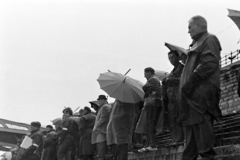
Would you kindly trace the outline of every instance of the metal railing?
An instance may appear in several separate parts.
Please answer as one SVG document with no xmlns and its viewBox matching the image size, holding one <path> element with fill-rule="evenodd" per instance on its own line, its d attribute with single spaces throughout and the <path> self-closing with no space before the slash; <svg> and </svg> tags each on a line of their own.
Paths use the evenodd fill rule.
<svg viewBox="0 0 240 160">
<path fill-rule="evenodd" d="M 221 68 L 231 64 L 235 62 L 240 60 L 240 50 L 237 50 L 221 57 L 220 64 Z"/>
</svg>

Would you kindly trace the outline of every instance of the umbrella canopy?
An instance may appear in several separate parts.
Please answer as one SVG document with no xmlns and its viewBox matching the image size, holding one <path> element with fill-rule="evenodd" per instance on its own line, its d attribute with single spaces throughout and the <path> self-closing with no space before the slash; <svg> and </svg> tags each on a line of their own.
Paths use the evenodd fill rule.
<svg viewBox="0 0 240 160">
<path fill-rule="evenodd" d="M 53 124 L 53 125 L 62 126 L 63 120 L 62 118 L 57 118 L 51 121 Z"/>
<path fill-rule="evenodd" d="M 187 50 L 181 47 L 168 43 L 165 42 L 165 46 L 171 50 L 169 51 L 177 51 L 180 57 L 181 56 L 183 52 L 186 56 L 187 52 Z"/>
<path fill-rule="evenodd" d="M 100 88 L 106 92 L 109 96 L 114 98 L 122 102 L 129 103 L 136 103 L 142 101 L 144 96 L 144 92 L 142 88 L 143 85 L 144 84 L 139 81 L 131 78 L 125 75 L 119 73 L 111 72 L 105 72 L 107 73 L 100 74 L 99 78 L 96 80 L 99 82 L 100 86 Z"/>
<path fill-rule="evenodd" d="M 156 70 L 155 69 L 155 74 L 158 78 L 158 79 L 162 81 L 163 79 L 169 76 L 169 73 L 164 71 Z"/>
<path fill-rule="evenodd" d="M 240 31 L 240 11 L 232 10 L 233 9 L 228 9 L 229 13 L 228 16 L 231 20 L 232 19 L 239 29 Z"/>
</svg>

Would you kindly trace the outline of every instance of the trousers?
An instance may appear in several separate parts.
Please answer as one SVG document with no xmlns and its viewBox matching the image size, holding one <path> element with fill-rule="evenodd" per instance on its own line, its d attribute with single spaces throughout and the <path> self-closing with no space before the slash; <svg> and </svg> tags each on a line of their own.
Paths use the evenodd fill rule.
<svg viewBox="0 0 240 160">
<path fill-rule="evenodd" d="M 115 144 L 113 146 L 112 144 L 112 149 L 113 159 L 116 160 L 127 160 L 128 158 L 128 144 L 118 144 L 120 145 Z"/>
<path fill-rule="evenodd" d="M 71 154 L 72 147 L 74 143 L 72 138 L 70 137 L 65 137 L 63 141 L 59 144 L 57 154 L 58 160 L 71 160 L 72 155 Z"/>
<path fill-rule="evenodd" d="M 107 146 L 106 141 L 104 142 L 96 143 L 96 145 L 98 157 L 99 160 L 104 160 L 107 152 Z"/>
<path fill-rule="evenodd" d="M 214 158 L 216 154 L 213 148 L 214 146 L 214 137 L 213 120 L 210 114 L 204 114 L 203 117 L 203 122 L 189 126 L 186 126 L 185 130 L 186 134 L 186 145 L 182 155 L 182 159 L 180 160 L 197 160 L 199 154 L 200 156 L 201 154 L 202 160 L 214 160 Z"/>
<path fill-rule="evenodd" d="M 153 147 L 153 148 L 157 147 L 156 142 L 156 135 L 155 137 L 156 131 L 156 127 L 160 111 L 161 107 L 157 105 L 156 106 L 156 102 L 152 103 L 147 103 L 145 107 L 146 107 L 146 111 L 147 127 L 147 136 L 148 146 Z"/>
</svg>

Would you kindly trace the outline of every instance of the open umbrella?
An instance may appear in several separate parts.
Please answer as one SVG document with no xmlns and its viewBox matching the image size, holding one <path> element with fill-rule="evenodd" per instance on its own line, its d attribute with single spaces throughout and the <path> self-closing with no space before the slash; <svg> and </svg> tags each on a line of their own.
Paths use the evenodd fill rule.
<svg viewBox="0 0 240 160">
<path fill-rule="evenodd" d="M 240 11 L 232 10 L 233 9 L 228 9 L 229 13 L 228 16 L 231 20 L 232 19 L 239 29 L 240 31 Z"/>
<path fill-rule="evenodd" d="M 125 75 L 119 73 L 111 72 L 105 72 L 107 73 L 102 73 L 97 80 L 99 82 L 100 86 L 100 88 L 106 92 L 109 96 L 115 98 L 120 101 L 122 102 L 129 103 L 136 103 L 142 101 L 144 96 L 144 92 L 142 88 L 143 84 L 139 81 L 131 78 Z"/>
<path fill-rule="evenodd" d="M 169 76 L 169 73 L 164 71 L 156 70 L 155 69 L 155 74 L 158 78 L 158 79 L 162 81 L 163 79 Z"/>
<path fill-rule="evenodd" d="M 181 47 L 168 43 L 165 42 L 165 46 L 168 48 L 172 51 L 177 51 L 180 57 L 181 56 L 183 52 L 186 56 L 187 52 L 187 50 Z"/>
</svg>

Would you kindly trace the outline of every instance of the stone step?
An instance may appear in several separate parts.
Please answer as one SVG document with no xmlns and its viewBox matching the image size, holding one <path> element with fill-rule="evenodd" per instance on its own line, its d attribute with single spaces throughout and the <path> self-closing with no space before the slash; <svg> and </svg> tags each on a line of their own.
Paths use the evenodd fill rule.
<svg viewBox="0 0 240 160">
<path fill-rule="evenodd" d="M 166 148 L 163 148 L 156 151 L 139 153 L 129 153 L 128 156 L 128 160 L 179 160 L 181 159 L 181 155 L 184 149 L 184 146 L 182 145 L 180 146 L 174 146 Z M 215 147 L 214 150 L 216 151 L 217 155 L 215 158 L 215 160 L 239 160 L 240 158 L 240 145 L 226 145 L 228 146 Z M 199 155 L 198 160 L 201 160 L 201 158 Z"/>
<path fill-rule="evenodd" d="M 229 126 L 224 128 L 220 128 L 216 130 L 215 129 L 215 134 L 218 134 L 226 132 L 236 131 L 240 130 L 240 124 L 239 123 L 231 126 L 230 124 Z"/>
<path fill-rule="evenodd" d="M 215 134 L 215 139 L 219 139 L 233 137 L 240 135 L 240 131 L 238 130 L 239 131 L 225 132 L 217 134 Z"/>
<path fill-rule="evenodd" d="M 232 118 L 232 117 L 240 115 L 240 111 L 235 112 L 237 113 L 231 113 L 223 116 L 222 119 L 223 120 Z"/>
<path fill-rule="evenodd" d="M 221 141 L 222 145 L 229 145 L 240 144 L 240 136 L 234 136 L 236 137 L 223 138 Z"/>
<path fill-rule="evenodd" d="M 217 130 L 221 128 L 224 128 L 230 125 L 234 125 L 240 122 L 240 117 L 237 117 L 239 118 L 233 119 L 231 121 L 219 123 L 216 125 L 214 125 L 214 129 Z"/>
</svg>

